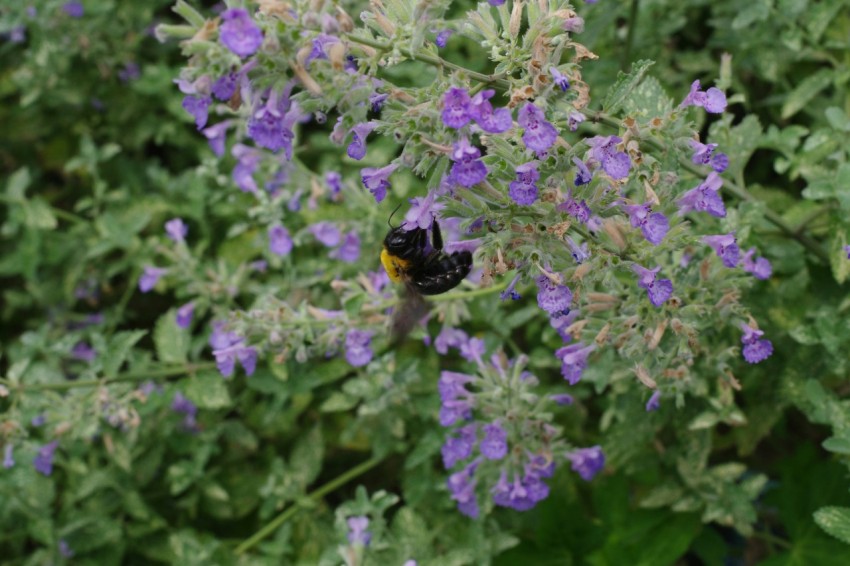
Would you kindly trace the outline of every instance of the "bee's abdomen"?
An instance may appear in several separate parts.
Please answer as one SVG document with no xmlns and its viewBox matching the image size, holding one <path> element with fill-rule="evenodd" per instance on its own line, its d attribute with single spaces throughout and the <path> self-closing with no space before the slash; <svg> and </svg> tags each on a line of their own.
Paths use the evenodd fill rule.
<svg viewBox="0 0 850 566">
<path fill-rule="evenodd" d="M 410 272 L 412 286 L 420 293 L 424 295 L 436 295 L 449 291 L 455 287 L 470 273 L 472 266 L 472 254 L 467 251 L 460 251 L 450 255 L 442 254 L 427 265 Z"/>
</svg>

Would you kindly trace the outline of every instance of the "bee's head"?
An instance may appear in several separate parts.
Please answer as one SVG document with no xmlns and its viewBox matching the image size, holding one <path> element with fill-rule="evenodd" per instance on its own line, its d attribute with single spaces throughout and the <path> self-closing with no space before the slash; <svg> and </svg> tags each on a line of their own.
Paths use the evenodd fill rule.
<svg viewBox="0 0 850 566">
<path fill-rule="evenodd" d="M 384 246 L 389 253 L 395 256 L 405 259 L 411 255 L 418 252 L 422 246 L 422 230 L 418 228 L 409 231 L 400 226 L 391 228 L 384 240 Z"/>
</svg>

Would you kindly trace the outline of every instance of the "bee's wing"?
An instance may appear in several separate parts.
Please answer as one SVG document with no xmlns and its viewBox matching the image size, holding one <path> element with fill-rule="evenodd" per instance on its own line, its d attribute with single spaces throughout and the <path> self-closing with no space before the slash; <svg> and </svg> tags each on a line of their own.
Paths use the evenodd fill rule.
<svg viewBox="0 0 850 566">
<path fill-rule="evenodd" d="M 390 328 L 390 334 L 392 342 L 400 342 L 406 337 L 416 324 L 420 322 L 430 309 L 430 306 L 420 293 L 419 293 L 408 284 L 406 284 L 402 293 L 401 300 L 394 310 L 391 321 Z"/>
</svg>

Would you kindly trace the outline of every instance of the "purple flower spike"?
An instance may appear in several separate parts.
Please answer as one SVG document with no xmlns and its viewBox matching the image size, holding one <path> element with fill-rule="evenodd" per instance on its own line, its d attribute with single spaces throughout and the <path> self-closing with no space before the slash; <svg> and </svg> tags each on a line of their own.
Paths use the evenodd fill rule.
<svg viewBox="0 0 850 566">
<path fill-rule="evenodd" d="M 444 207 L 442 203 L 436 202 L 437 192 L 431 188 L 425 197 L 415 197 L 409 200 L 411 206 L 406 215 L 402 226 L 407 230 L 421 229 L 426 230 L 430 229 L 435 218 Z"/>
<path fill-rule="evenodd" d="M 499 460 L 505 457 L 508 451 L 507 438 L 507 433 L 497 422 L 483 426 L 484 436 L 481 442 L 479 448 L 482 455 L 486 458 L 492 460 Z"/>
<path fill-rule="evenodd" d="M 443 98 L 443 103 L 442 120 L 445 125 L 452 128 L 458 129 L 467 124 L 470 120 L 469 110 L 470 98 L 467 91 L 463 89 L 452 86 L 445 94 Z"/>
<path fill-rule="evenodd" d="M 563 91 L 567 91 L 570 87 L 569 78 L 565 76 L 554 66 L 550 68 L 550 72 L 553 78 L 554 84 Z"/>
<path fill-rule="evenodd" d="M 380 203 L 386 197 L 387 191 L 391 186 L 389 179 L 390 175 L 398 168 L 398 164 L 391 164 L 381 168 L 365 168 L 361 170 L 361 178 L 365 187 L 370 190 L 375 198 L 376 202 Z"/>
<path fill-rule="evenodd" d="M 661 213 L 652 213 L 649 203 L 640 205 L 627 205 L 623 206 L 624 211 L 630 216 L 630 222 L 633 227 L 639 227 L 645 239 L 654 245 L 659 245 L 669 230 L 669 222 L 666 216 Z"/>
<path fill-rule="evenodd" d="M 706 236 L 702 237 L 702 241 L 706 244 L 710 246 L 721 259 L 724 266 L 733 268 L 738 264 L 740 252 L 735 235 L 734 231 L 728 234 L 722 235 Z"/>
<path fill-rule="evenodd" d="M 547 151 L 556 141 L 558 133 L 555 127 L 545 119 L 545 114 L 532 103 L 527 103 L 519 110 L 517 120 L 519 125 L 525 129 L 522 138 L 527 148 L 539 153 Z"/>
<path fill-rule="evenodd" d="M 484 163 L 480 161 L 481 153 L 477 147 L 471 145 L 466 138 L 462 138 L 455 143 L 451 158 L 454 162 L 451 169 L 450 174 L 453 180 L 458 184 L 464 187 L 471 187 L 483 181 L 486 177 L 488 172 Z"/>
<path fill-rule="evenodd" d="M 165 222 L 165 229 L 167 236 L 175 242 L 183 242 L 188 233 L 188 227 L 181 218 L 175 218 Z"/>
<path fill-rule="evenodd" d="M 369 519 L 365 516 L 356 516 L 347 518 L 347 524 L 350 530 L 347 536 L 349 541 L 353 545 L 357 545 L 368 546 L 371 540 L 371 533 L 365 530 L 369 527 Z"/>
<path fill-rule="evenodd" d="M 185 329 L 190 326 L 193 318 L 195 305 L 193 302 L 189 302 L 179 308 L 176 312 L 176 323 L 178 327 Z"/>
<path fill-rule="evenodd" d="M 545 275 L 540 275 L 536 280 L 538 288 L 537 300 L 539 307 L 551 316 L 558 316 L 568 314 L 570 310 L 570 306 L 573 296 L 571 291 L 568 286 L 555 284 L 550 278 Z"/>
<path fill-rule="evenodd" d="M 435 44 L 440 48 L 444 48 L 446 45 L 448 40 L 454 32 L 450 29 L 443 29 L 436 34 L 435 40 Z"/>
<path fill-rule="evenodd" d="M 373 357 L 373 353 L 370 347 L 372 332 L 355 329 L 351 329 L 346 335 L 345 344 L 345 357 L 347 362 L 355 367 L 361 367 L 367 365 Z"/>
<path fill-rule="evenodd" d="M 33 464 L 37 472 L 49 477 L 52 473 L 54 454 L 58 446 L 58 441 L 54 441 L 42 446 L 33 460 Z"/>
<path fill-rule="evenodd" d="M 682 215 L 691 211 L 702 211 L 716 217 L 726 217 L 726 210 L 722 199 L 719 194 L 719 190 L 722 185 L 722 180 L 716 172 L 712 171 L 706 178 L 706 179 L 695 188 L 685 193 L 677 202 L 680 209 L 678 214 Z"/>
<path fill-rule="evenodd" d="M 554 355 L 562 361 L 561 373 L 571 386 L 577 384 L 581 379 L 584 370 L 586 369 L 589 355 L 595 350 L 597 345 L 593 344 L 585 346 L 580 342 L 559 348 Z"/>
<path fill-rule="evenodd" d="M 530 162 L 520 165 L 516 169 L 516 180 L 509 183 L 509 195 L 517 204 L 525 206 L 533 204 L 537 200 L 538 194 L 538 188 L 535 182 L 541 177 L 537 169 L 538 165 L 537 162 Z"/>
<path fill-rule="evenodd" d="M 572 157 L 572 161 L 576 166 L 577 170 L 576 175 L 574 182 L 575 186 L 580 186 L 589 183 L 592 179 L 592 174 L 585 163 L 576 157 Z"/>
<path fill-rule="evenodd" d="M 13 445 L 8 440 L 7 443 L 4 447 L 3 466 L 4 468 L 9 469 L 15 465 L 15 461 L 13 455 Z"/>
<path fill-rule="evenodd" d="M 748 250 L 744 255 L 741 262 L 743 270 L 753 274 L 757 279 L 764 280 L 770 278 L 772 271 L 772 267 L 770 263 L 766 258 L 762 257 L 753 260 L 753 257 L 757 250 L 753 247 Z"/>
<path fill-rule="evenodd" d="M 281 256 L 286 256 L 293 250 L 293 242 L 287 229 L 283 225 L 277 224 L 270 227 L 268 231 L 269 243 L 269 249 L 271 253 Z"/>
<path fill-rule="evenodd" d="M 234 53 L 243 58 L 251 55 L 257 51 L 263 42 L 263 34 L 246 10 L 239 8 L 232 8 L 224 11 L 221 15 L 223 22 L 219 29 L 221 43 Z"/>
<path fill-rule="evenodd" d="M 773 349 L 772 343 L 766 339 L 762 339 L 764 332 L 753 328 L 741 322 L 740 327 L 744 333 L 741 339 L 743 345 L 742 354 L 745 360 L 751 364 L 759 363 L 772 355 Z"/>
<path fill-rule="evenodd" d="M 247 135 L 260 146 L 275 152 L 283 148 L 287 159 L 292 159 L 292 141 L 294 136 L 291 127 L 303 117 L 303 115 L 297 105 L 288 101 L 288 92 L 279 93 L 274 91 L 268 98 L 265 104 L 260 105 L 251 115 L 247 123 Z"/>
<path fill-rule="evenodd" d="M 660 270 L 660 267 L 650 270 L 636 264 L 632 266 L 633 271 L 639 276 L 638 286 L 646 290 L 651 303 L 656 307 L 660 306 L 672 296 L 673 290 L 672 282 L 668 279 L 657 279 L 657 274 Z"/>
<path fill-rule="evenodd" d="M 477 125 L 486 132 L 493 133 L 502 133 L 510 129 L 513 125 L 511 111 L 507 108 L 502 108 L 494 109 L 489 100 L 495 95 L 495 91 L 491 89 L 487 89 L 480 92 L 473 97 L 470 102 L 468 108 L 468 113 L 470 117 L 474 119 Z"/>
<path fill-rule="evenodd" d="M 365 123 L 360 123 L 354 126 L 351 131 L 352 135 L 352 141 L 347 150 L 348 156 L 356 160 L 361 160 L 366 154 L 366 139 L 369 133 L 370 133 L 377 127 L 377 123 L 373 122 L 367 122 Z"/>
<path fill-rule="evenodd" d="M 472 423 L 456 430 L 457 436 L 449 435 L 442 447 L 441 452 L 445 469 L 451 469 L 456 463 L 466 459 L 472 455 L 476 437 L 477 423 Z"/>
<path fill-rule="evenodd" d="M 577 449 L 567 454 L 567 458 L 571 460 L 572 464 L 572 469 L 578 473 L 583 480 L 590 481 L 604 468 L 605 462 L 605 457 L 599 445 L 593 447 Z"/>
<path fill-rule="evenodd" d="M 658 410 L 660 407 L 660 402 L 661 394 L 659 391 L 655 391 L 647 402 L 644 409 L 648 412 L 652 412 Z"/>
<path fill-rule="evenodd" d="M 142 293 L 146 293 L 152 290 L 162 276 L 166 274 L 168 270 L 163 268 L 158 268 L 150 266 L 145 266 L 143 274 L 139 277 L 138 288 Z"/>
</svg>

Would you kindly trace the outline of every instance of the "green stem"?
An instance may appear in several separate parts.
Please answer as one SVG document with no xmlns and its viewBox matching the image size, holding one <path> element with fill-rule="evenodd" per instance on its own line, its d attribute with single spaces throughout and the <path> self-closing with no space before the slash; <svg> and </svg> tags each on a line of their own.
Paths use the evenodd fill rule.
<svg viewBox="0 0 850 566">
<path fill-rule="evenodd" d="M 53 215 L 75 224 L 86 223 L 86 219 L 76 214 L 49 204 L 48 205 Z M 18 199 L 9 197 L 9 196 L 0 194 L 0 201 L 8 204 L 23 205 L 26 203 L 25 199 Z"/>
<path fill-rule="evenodd" d="M 768 532 L 762 531 L 753 531 L 753 537 L 760 538 L 766 541 L 781 547 L 785 549 L 789 549 L 793 548 L 793 544 L 790 542 L 784 539 L 774 535 Z"/>
<path fill-rule="evenodd" d="M 27 393 L 45 391 L 61 391 L 78 388 L 89 387 L 96 387 L 114 383 L 142 381 L 149 379 L 165 377 L 173 377 L 214 368 L 216 363 L 210 362 L 205 363 L 187 364 L 175 367 L 130 372 L 108 379 L 81 380 L 58 383 L 50 383 L 26 385 L 21 383 L 14 387 L 20 392 Z"/>
<path fill-rule="evenodd" d="M 382 462 L 384 458 L 372 457 L 372 458 L 342 474 L 308 494 L 306 498 L 316 501 L 338 488 L 375 467 Z M 235 549 L 235 554 L 239 555 L 244 553 L 272 534 L 277 529 L 301 510 L 303 506 L 296 504 L 285 510 Z"/>
<path fill-rule="evenodd" d="M 635 30 L 637 26 L 637 22 L 639 9 L 639 0 L 632 0 L 630 9 L 629 24 L 626 41 L 626 44 L 621 59 L 620 66 L 621 70 L 625 72 L 627 69 L 630 61 L 634 40 Z"/>
</svg>

